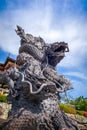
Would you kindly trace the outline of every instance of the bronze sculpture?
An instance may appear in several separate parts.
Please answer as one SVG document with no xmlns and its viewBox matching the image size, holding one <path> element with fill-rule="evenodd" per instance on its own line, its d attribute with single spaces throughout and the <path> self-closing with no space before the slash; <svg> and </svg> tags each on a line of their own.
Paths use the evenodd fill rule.
<svg viewBox="0 0 87 130">
<path fill-rule="evenodd" d="M 0 127 L 1 130 L 80 130 L 77 126 L 76 122 L 75 122 L 69 118 L 67 116 L 64 112 L 61 111 L 58 105 L 59 101 L 59 93 L 64 92 L 70 89 L 72 89 L 72 86 L 69 80 L 67 79 L 62 75 L 58 75 L 55 69 L 55 66 L 64 58 L 65 54 L 65 52 L 69 52 L 68 44 L 64 42 L 57 42 L 52 44 L 48 44 L 40 37 L 35 37 L 30 34 L 25 34 L 24 30 L 21 27 L 17 26 L 17 28 L 16 33 L 20 36 L 21 40 L 21 45 L 19 49 L 19 54 L 17 57 L 16 62 L 18 65 L 18 67 L 15 66 L 7 70 L 4 74 L 3 78 L 9 86 L 9 89 L 8 102 L 12 103 L 12 107 L 10 111 L 9 112 L 7 121 L 3 123 Z"/>
</svg>

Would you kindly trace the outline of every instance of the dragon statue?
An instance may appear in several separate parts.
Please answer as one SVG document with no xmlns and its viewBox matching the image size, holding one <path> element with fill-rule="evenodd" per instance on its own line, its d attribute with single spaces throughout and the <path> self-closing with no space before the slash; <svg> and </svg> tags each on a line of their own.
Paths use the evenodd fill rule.
<svg viewBox="0 0 87 130">
<path fill-rule="evenodd" d="M 64 42 L 57 42 L 50 44 L 45 43 L 45 41 L 40 37 L 34 37 L 33 35 L 29 34 L 25 34 L 24 30 L 19 26 L 17 26 L 17 30 L 15 30 L 17 34 L 18 35 L 19 35 L 21 39 L 20 43 L 21 43 L 19 50 L 19 54 L 17 57 L 16 62 L 17 66 L 12 67 L 3 73 L 3 81 L 4 81 L 8 84 L 9 88 L 9 93 L 7 99 L 8 103 L 12 103 L 12 107 L 8 114 L 8 118 L 5 122 L 0 125 L 0 130 L 79 130 L 78 126 L 77 128 L 77 123 L 68 117 L 64 112 L 60 110 L 59 105 L 58 107 L 60 97 L 60 93 L 65 92 L 68 90 L 72 89 L 72 86 L 69 80 L 67 79 L 62 75 L 58 75 L 55 69 L 56 65 L 64 58 L 66 52 L 69 52 L 68 44 Z"/>
</svg>

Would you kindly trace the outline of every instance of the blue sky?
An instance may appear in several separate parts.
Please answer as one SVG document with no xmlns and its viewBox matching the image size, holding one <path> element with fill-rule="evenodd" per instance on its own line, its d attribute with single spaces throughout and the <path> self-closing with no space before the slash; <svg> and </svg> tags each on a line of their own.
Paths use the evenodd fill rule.
<svg viewBox="0 0 87 130">
<path fill-rule="evenodd" d="M 82 96 L 87 97 L 87 68 L 86 70 L 87 62 L 87 0 L 26 0 L 28 1 L 22 0 L 0 0 L 0 62 L 4 62 L 4 61 L 10 52 L 10 57 L 16 58 L 16 57 L 18 53 L 18 49 L 20 45 L 20 40 L 18 36 L 16 34 L 14 30 L 16 27 L 16 25 L 19 25 L 23 27 L 27 33 L 30 33 L 36 36 L 40 36 L 44 38 L 44 39 L 47 43 L 51 43 L 57 41 L 64 41 L 68 43 L 70 50 L 70 52 L 66 54 L 66 57 L 57 65 L 56 70 L 57 70 L 59 74 L 64 74 L 71 82 L 74 88 L 74 89 L 68 92 L 71 95 L 75 98 L 75 97 Z"/>
</svg>

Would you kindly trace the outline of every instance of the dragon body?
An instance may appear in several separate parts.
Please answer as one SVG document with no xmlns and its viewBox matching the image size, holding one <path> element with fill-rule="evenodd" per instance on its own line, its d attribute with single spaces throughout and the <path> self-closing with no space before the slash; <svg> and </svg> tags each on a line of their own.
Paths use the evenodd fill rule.
<svg viewBox="0 0 87 130">
<path fill-rule="evenodd" d="M 56 65 L 64 58 L 66 52 L 69 52 L 68 44 L 64 42 L 58 42 L 50 44 L 45 43 L 45 41 L 40 37 L 34 37 L 33 35 L 29 34 L 25 34 L 24 30 L 21 27 L 17 26 L 17 28 L 16 33 L 20 36 L 21 40 L 21 44 L 19 50 L 19 55 L 17 56 L 16 63 L 19 67 L 14 67 L 8 70 L 4 75 L 4 80 L 6 77 L 9 88 L 12 92 L 13 93 L 9 93 L 8 98 L 9 96 L 8 100 L 9 102 L 9 97 L 11 99 L 12 107 L 9 113 L 7 121 L 3 123 L 0 127 L 0 130 L 80 130 L 77 126 L 76 122 L 67 117 L 65 113 L 61 111 L 58 105 L 59 101 L 59 94 L 68 90 L 72 89 L 72 86 L 69 80 L 67 79 L 62 75 L 58 75 L 55 69 Z"/>
</svg>

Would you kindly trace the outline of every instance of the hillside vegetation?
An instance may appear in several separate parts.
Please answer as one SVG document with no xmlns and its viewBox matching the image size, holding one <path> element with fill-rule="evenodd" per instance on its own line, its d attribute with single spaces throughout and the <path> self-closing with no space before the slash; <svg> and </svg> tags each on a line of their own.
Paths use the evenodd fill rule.
<svg viewBox="0 0 87 130">
<path fill-rule="evenodd" d="M 59 104 L 61 111 L 62 109 L 65 113 L 76 114 L 77 114 L 87 117 L 87 98 L 85 98 L 82 96 L 79 97 L 74 100 L 67 100 L 63 103 L 61 103 Z"/>
</svg>

